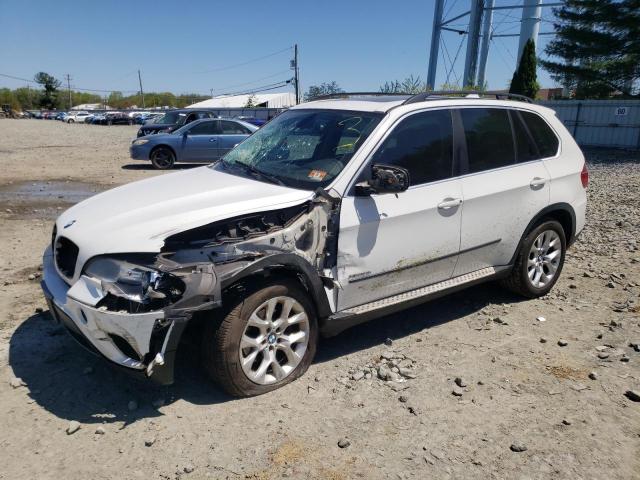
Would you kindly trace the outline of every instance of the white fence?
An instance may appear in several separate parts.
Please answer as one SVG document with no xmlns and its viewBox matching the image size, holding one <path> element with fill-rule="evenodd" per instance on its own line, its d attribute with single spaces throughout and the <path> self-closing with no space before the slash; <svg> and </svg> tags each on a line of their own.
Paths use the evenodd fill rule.
<svg viewBox="0 0 640 480">
<path fill-rule="evenodd" d="M 608 147 L 633 149 L 640 150 L 640 100 L 554 100 L 536 102 L 555 110 L 560 119 L 581 146 Z"/>
</svg>

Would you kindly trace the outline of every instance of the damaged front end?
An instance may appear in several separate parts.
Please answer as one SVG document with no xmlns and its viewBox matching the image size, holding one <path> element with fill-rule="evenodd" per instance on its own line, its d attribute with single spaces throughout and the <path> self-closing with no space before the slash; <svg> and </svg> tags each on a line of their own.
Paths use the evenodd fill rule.
<svg viewBox="0 0 640 480">
<path fill-rule="evenodd" d="M 299 277 L 314 299 L 321 317 L 331 314 L 330 296 L 325 292 L 333 288 L 330 272 L 335 263 L 339 202 L 322 190 L 308 203 L 277 210 L 253 213 L 216 222 L 170 236 L 158 254 L 125 254 L 96 256 L 87 262 L 75 283 L 70 288 L 56 264 L 55 253 L 51 247 L 45 254 L 43 289 L 55 318 L 64 324 L 79 342 L 117 364 L 142 372 L 161 384 L 172 384 L 174 361 L 179 341 L 186 326 L 196 313 L 217 308 L 223 303 L 222 293 L 226 288 L 251 275 L 271 273 L 275 270 L 284 270 Z"/>
</svg>

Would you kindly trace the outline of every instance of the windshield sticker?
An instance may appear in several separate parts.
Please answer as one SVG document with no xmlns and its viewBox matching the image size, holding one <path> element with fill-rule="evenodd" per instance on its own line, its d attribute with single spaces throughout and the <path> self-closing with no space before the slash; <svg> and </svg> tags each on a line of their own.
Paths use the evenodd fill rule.
<svg viewBox="0 0 640 480">
<path fill-rule="evenodd" d="M 325 177 L 327 174 L 327 172 L 320 170 L 314 170 L 316 169 L 309 171 L 308 178 L 309 178 L 316 181 L 322 181 Z"/>
</svg>

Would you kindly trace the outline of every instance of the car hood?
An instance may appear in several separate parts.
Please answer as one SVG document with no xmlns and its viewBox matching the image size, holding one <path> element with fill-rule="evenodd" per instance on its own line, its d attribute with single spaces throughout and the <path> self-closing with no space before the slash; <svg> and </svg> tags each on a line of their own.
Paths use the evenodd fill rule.
<svg viewBox="0 0 640 480">
<path fill-rule="evenodd" d="M 218 171 L 208 167 L 200 167 L 175 173 L 161 175 L 115 188 L 94 196 L 75 205 L 63 213 L 56 222 L 58 234 L 68 238 L 77 244 L 80 250 L 78 260 L 79 266 L 95 255 L 114 253 L 145 252 L 159 252 L 167 236 L 216 221 L 247 213 L 282 208 L 299 204 L 312 198 L 312 192 L 284 187 Z"/>
</svg>

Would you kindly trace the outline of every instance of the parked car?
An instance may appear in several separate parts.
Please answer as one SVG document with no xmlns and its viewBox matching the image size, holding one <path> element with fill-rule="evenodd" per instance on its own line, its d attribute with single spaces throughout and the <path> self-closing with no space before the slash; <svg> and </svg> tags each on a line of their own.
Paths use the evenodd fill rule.
<svg viewBox="0 0 640 480">
<path fill-rule="evenodd" d="M 54 111 L 48 111 L 43 113 L 42 118 L 48 120 L 54 120 L 58 114 L 60 112 Z"/>
<path fill-rule="evenodd" d="M 73 112 L 73 111 L 68 113 L 65 117 L 64 121 L 67 123 L 84 123 L 84 120 L 90 115 L 89 112 L 83 111 Z"/>
<path fill-rule="evenodd" d="M 588 174 L 582 151 L 552 110 L 535 104 L 483 96 L 447 98 L 431 92 L 412 96 L 355 96 L 309 102 L 285 111 L 212 165 L 154 177 L 98 194 L 70 208 L 58 218 L 43 260 L 43 290 L 53 317 L 67 327 L 76 339 L 121 367 L 164 384 L 172 382 L 176 350 L 187 325 L 201 343 L 203 367 L 228 393 L 239 396 L 262 394 L 301 377 L 313 360 L 319 335 L 333 335 L 354 325 L 484 281 L 496 280 L 526 299 L 545 296 L 560 278 L 566 251 L 584 228 Z"/>
<path fill-rule="evenodd" d="M 239 120 L 241 120 L 250 123 L 259 127 L 263 126 L 265 124 L 269 121 L 268 120 L 262 119 L 256 117 L 244 116 L 238 116 L 240 117 L 235 117 Z"/>
<path fill-rule="evenodd" d="M 133 125 L 134 120 L 125 113 L 119 112 L 107 112 L 105 115 L 96 121 L 92 122 L 95 124 L 106 125 Z"/>
<path fill-rule="evenodd" d="M 207 118 L 214 118 L 217 116 L 213 112 L 188 109 L 181 110 L 172 110 L 165 113 L 151 122 L 147 123 L 141 126 L 137 134 L 138 137 L 160 133 L 169 133 L 195 120 Z"/>
<path fill-rule="evenodd" d="M 159 134 L 140 137 L 133 141 L 130 147 L 131 158 L 135 160 L 150 160 L 154 167 L 160 169 L 168 169 L 173 167 L 176 162 L 211 162 L 223 156 L 257 129 L 254 125 L 241 121 L 229 119 L 202 119 L 190 123 L 171 133 Z"/>
<path fill-rule="evenodd" d="M 64 121 L 67 115 L 67 112 L 60 112 L 54 117 L 56 121 L 57 120 Z"/>
</svg>

